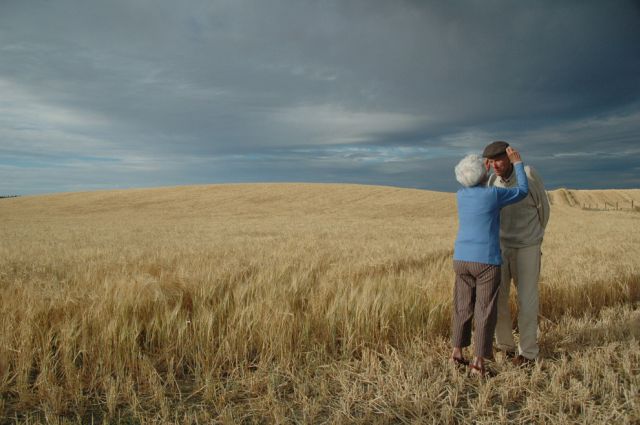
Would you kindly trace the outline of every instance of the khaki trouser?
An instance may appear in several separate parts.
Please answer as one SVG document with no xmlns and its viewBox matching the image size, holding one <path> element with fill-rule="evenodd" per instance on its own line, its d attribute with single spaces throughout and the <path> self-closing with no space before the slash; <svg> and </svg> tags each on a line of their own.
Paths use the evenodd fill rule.
<svg viewBox="0 0 640 425">
<path fill-rule="evenodd" d="M 512 278 L 517 291 L 518 307 L 518 328 L 520 337 L 518 350 L 519 354 L 529 359 L 535 359 L 540 351 L 537 342 L 537 323 L 539 303 L 538 290 L 538 282 L 540 273 L 541 257 L 540 244 L 520 248 L 512 248 L 502 247 L 502 253 L 503 263 L 501 269 L 501 281 L 498 300 L 496 333 L 496 342 L 499 349 L 507 351 L 515 351 L 516 347 L 514 339 L 509 301 L 509 295 Z"/>
</svg>

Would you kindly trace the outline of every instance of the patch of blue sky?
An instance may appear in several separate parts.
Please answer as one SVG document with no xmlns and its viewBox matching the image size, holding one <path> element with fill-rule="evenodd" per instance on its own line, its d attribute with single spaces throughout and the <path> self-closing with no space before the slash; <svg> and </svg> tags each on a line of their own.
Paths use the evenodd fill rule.
<svg viewBox="0 0 640 425">
<path fill-rule="evenodd" d="M 85 156 L 60 156 L 48 154 L 42 155 L 35 154 L 27 156 L 4 156 L 0 157 L 0 166 L 20 168 L 51 168 L 66 167 L 80 163 L 84 165 L 93 164 L 109 164 L 120 163 L 121 159 L 107 157 Z"/>
<path fill-rule="evenodd" d="M 434 159 L 443 158 L 447 158 L 460 155 L 457 151 L 450 148 L 442 147 L 400 146 L 379 146 L 354 145 L 350 146 L 338 146 L 282 150 L 275 155 L 271 154 L 267 156 L 285 157 L 292 156 L 300 159 L 315 160 L 321 159 L 324 160 L 350 160 L 355 162 L 374 163 L 383 163 L 387 162 Z M 265 156 L 259 155 L 260 159 L 265 159 Z"/>
<path fill-rule="evenodd" d="M 225 155 L 214 159 L 229 163 L 255 163 L 259 162 L 265 164 L 271 163 L 275 164 L 284 161 L 292 161 L 300 163 L 330 164 L 332 163 L 345 165 L 350 164 L 371 165 L 393 163 L 410 163 L 416 161 L 434 160 L 459 157 L 461 154 L 458 150 L 446 147 L 386 146 L 339 146 L 304 148 L 276 149 L 259 152 Z"/>
</svg>

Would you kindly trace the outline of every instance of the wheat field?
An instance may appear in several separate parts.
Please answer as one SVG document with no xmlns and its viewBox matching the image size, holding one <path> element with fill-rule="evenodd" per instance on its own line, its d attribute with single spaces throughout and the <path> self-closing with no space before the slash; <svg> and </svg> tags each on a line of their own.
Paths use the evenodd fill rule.
<svg viewBox="0 0 640 425">
<path fill-rule="evenodd" d="M 468 376 L 448 364 L 453 275 L 451 253 L 457 227 L 454 194 L 374 186 L 309 184 L 240 184 L 59 194 L 0 199 L 0 423 L 38 423 L 223 424 L 246 423 L 596 423 L 640 423 L 640 210 L 598 211 L 581 209 L 579 199 L 640 202 L 640 190 L 592 192 L 559 190 L 551 193 L 552 215 L 543 246 L 540 310 L 541 361 L 529 369 L 517 369 L 499 354 L 488 366 L 496 375 L 483 381 Z"/>
</svg>

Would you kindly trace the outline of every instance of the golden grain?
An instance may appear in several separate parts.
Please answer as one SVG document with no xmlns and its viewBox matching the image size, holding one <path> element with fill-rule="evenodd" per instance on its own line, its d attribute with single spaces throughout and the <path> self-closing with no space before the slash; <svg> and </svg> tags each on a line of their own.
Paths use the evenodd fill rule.
<svg viewBox="0 0 640 425">
<path fill-rule="evenodd" d="M 452 284 L 451 253 L 457 227 L 453 194 L 369 186 L 339 185 L 267 184 L 210 186 L 63 194 L 0 200 L 0 418 L 6 422 L 244 423 L 456 423 L 474 420 L 480 423 L 632 422 L 639 420 L 640 318 L 640 216 L 634 211 L 594 211 L 578 208 L 581 199 L 640 203 L 640 190 L 594 193 L 567 191 L 552 192 L 552 217 L 545 242 L 541 283 L 541 362 L 531 370 L 515 369 L 499 356 L 491 366 L 497 376 L 485 382 L 470 379 L 447 363 Z"/>
</svg>

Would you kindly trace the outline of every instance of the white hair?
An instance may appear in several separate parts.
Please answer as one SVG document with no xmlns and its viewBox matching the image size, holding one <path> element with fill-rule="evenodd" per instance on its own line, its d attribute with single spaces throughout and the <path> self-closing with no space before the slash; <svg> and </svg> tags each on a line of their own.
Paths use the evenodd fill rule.
<svg viewBox="0 0 640 425">
<path fill-rule="evenodd" d="M 474 154 L 469 154 L 462 159 L 455 167 L 456 180 L 462 185 L 466 187 L 472 187 L 477 185 L 483 181 L 487 174 L 487 171 L 485 167 L 484 162 L 481 156 Z"/>
</svg>

